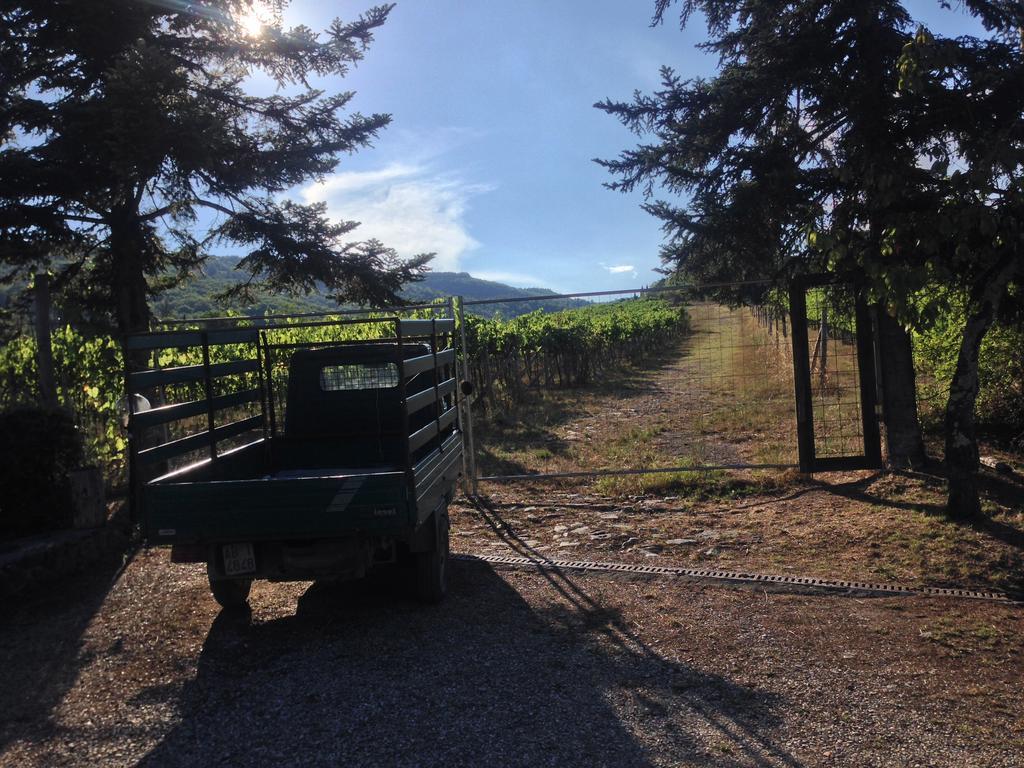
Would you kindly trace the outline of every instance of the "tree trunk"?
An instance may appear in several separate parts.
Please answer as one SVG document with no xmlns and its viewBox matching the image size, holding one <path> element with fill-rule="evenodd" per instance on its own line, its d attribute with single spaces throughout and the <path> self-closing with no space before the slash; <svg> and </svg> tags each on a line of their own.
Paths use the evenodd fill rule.
<svg viewBox="0 0 1024 768">
<path fill-rule="evenodd" d="M 978 360 L 982 342 L 993 321 L 1004 291 L 1016 268 L 1015 259 L 1008 259 L 989 280 L 983 281 L 981 295 L 972 302 L 964 328 L 962 340 L 945 412 L 945 460 L 949 477 L 949 493 L 946 512 L 952 517 L 964 519 L 981 516 L 978 482 L 979 454 L 976 437 L 975 405 L 979 387 Z"/>
<path fill-rule="evenodd" d="M 910 336 L 904 327 L 879 307 L 876 313 L 881 368 L 879 372 L 882 388 L 883 417 L 885 426 L 887 456 L 891 465 L 898 467 L 921 467 L 925 460 L 925 451 L 917 411 L 915 374 Z"/>
<path fill-rule="evenodd" d="M 147 285 L 142 266 L 139 259 L 130 254 L 114 255 L 114 280 L 117 329 L 122 336 L 149 330 L 151 317 L 147 301 Z"/>
<path fill-rule="evenodd" d="M 151 316 L 147 299 L 148 288 L 144 268 L 144 258 L 145 238 L 131 210 L 110 222 L 110 240 L 113 295 L 116 327 L 122 343 L 128 334 L 150 331 Z M 141 353 L 124 351 L 126 365 L 132 369 L 147 367 L 148 356 L 146 352 Z"/>
<path fill-rule="evenodd" d="M 47 408 L 57 408 L 58 404 L 54 373 L 51 340 L 49 275 L 43 271 L 35 275 L 34 294 L 34 302 L 35 316 L 34 327 L 37 346 L 37 362 L 40 403 Z"/>
<path fill-rule="evenodd" d="M 828 350 L 828 342 L 829 330 L 826 305 L 822 304 L 820 310 L 819 329 L 811 365 L 812 372 L 817 369 L 819 377 L 819 386 L 824 389 L 827 382 Z"/>
</svg>

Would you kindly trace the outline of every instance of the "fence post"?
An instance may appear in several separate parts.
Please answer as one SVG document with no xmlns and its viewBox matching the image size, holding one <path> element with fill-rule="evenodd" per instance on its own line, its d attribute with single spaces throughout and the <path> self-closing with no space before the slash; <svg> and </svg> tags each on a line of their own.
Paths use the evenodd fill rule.
<svg viewBox="0 0 1024 768">
<path fill-rule="evenodd" d="M 34 288 L 35 322 L 34 326 L 37 346 L 37 357 L 38 379 L 41 405 L 55 409 L 58 405 L 55 384 L 51 341 L 49 276 L 46 272 L 40 272 L 35 275 Z"/>
<path fill-rule="evenodd" d="M 472 395 L 464 395 L 459 398 L 459 402 L 463 404 L 464 464 L 464 473 L 467 477 L 467 486 L 472 497 L 478 494 L 475 449 L 472 418 Z M 467 376 L 469 352 L 466 342 L 464 304 L 463 296 L 458 296 L 457 301 L 458 320 L 462 353 L 462 375 L 465 380 L 469 380 Z"/>
<path fill-rule="evenodd" d="M 820 368 L 819 372 L 822 386 L 824 386 L 827 378 L 828 368 L 829 338 L 830 332 L 827 308 L 826 304 L 822 302 L 821 309 L 820 332 L 819 338 L 820 342 L 820 355 L 819 360 Z"/>
</svg>

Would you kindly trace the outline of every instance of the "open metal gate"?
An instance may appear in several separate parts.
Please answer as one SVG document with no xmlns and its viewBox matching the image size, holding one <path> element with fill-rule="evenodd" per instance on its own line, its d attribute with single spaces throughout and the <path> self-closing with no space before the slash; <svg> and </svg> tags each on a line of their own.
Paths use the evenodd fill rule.
<svg viewBox="0 0 1024 768">
<path fill-rule="evenodd" d="M 810 276 L 794 280 L 790 288 L 789 301 L 792 329 L 794 376 L 800 470 L 806 473 L 825 471 L 878 468 L 882 462 L 878 420 L 874 346 L 870 311 L 861 291 L 853 281 L 833 276 Z"/>
<path fill-rule="evenodd" d="M 625 291 L 584 292 L 489 301 L 458 301 L 459 312 L 472 313 L 495 303 L 510 306 L 517 300 L 649 298 L 660 297 L 686 309 L 691 328 L 678 347 L 683 360 L 674 383 L 660 395 L 675 396 L 674 388 L 687 387 L 693 393 L 681 402 L 693 426 L 690 435 L 659 435 L 653 440 L 677 439 L 656 467 L 633 454 L 618 462 L 548 465 L 511 460 L 495 461 L 495 455 L 504 447 L 493 444 L 488 423 L 495 415 L 515 422 L 524 408 L 498 399 L 487 404 L 499 378 L 509 379 L 509 366 L 528 392 L 519 401 L 541 398 L 550 392 L 550 374 L 527 359 L 496 359 L 494 350 L 466 349 L 463 337 L 462 377 L 477 380 L 477 408 L 466 410 L 466 475 L 469 493 L 476 493 L 479 483 L 588 479 L 629 476 L 797 469 L 806 473 L 879 467 L 881 463 L 872 322 L 864 296 L 853 281 L 834 276 L 809 276 L 792 282 L 787 292 L 764 280 L 724 284 L 652 287 Z M 753 406 L 757 417 L 773 412 L 774 423 L 755 417 L 749 435 L 736 439 L 745 410 Z M 731 421 L 732 438 L 720 439 L 721 423 Z M 747 450 L 734 444 L 759 441 L 761 450 Z M 539 435 L 534 453 L 543 455 L 545 436 Z M 486 358 L 474 378 L 474 355 Z M 678 399 L 665 407 L 681 407 Z"/>
</svg>

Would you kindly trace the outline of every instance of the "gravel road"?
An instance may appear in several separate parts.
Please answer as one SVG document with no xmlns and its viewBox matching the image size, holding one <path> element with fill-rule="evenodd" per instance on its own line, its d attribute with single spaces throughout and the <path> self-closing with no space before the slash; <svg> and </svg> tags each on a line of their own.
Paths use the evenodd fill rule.
<svg viewBox="0 0 1024 768">
<path fill-rule="evenodd" d="M 387 579 L 338 586 L 257 584 L 250 615 L 221 614 L 208 595 L 202 568 L 171 565 L 165 551 L 140 552 L 111 586 L 114 562 L 65 588 L 27 596 L 0 617 L 0 766 L 242 765 L 251 766 L 1024 766 L 1024 708 L 1019 693 L 1024 670 L 1024 610 L 964 601 L 815 597 L 707 587 L 665 579 L 495 569 L 482 563 L 454 562 L 452 593 L 442 606 L 419 607 Z"/>
</svg>

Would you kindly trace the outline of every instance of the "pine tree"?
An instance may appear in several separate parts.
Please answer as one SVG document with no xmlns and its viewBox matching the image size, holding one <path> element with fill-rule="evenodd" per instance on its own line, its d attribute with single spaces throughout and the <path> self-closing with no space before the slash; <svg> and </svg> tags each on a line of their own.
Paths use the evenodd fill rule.
<svg viewBox="0 0 1024 768">
<path fill-rule="evenodd" d="M 981 516 L 978 482 L 979 454 L 975 423 L 975 407 L 979 389 L 979 356 L 983 339 L 997 317 L 1019 324 L 1024 314 L 1024 4 L 1005 2 L 967 2 L 968 7 L 982 20 L 991 36 L 987 39 L 937 39 L 922 27 L 899 58 L 900 92 L 918 111 L 935 137 L 924 152 L 930 165 L 924 198 L 930 203 L 910 211 L 887 232 L 882 252 L 897 263 L 897 269 L 878 269 L 879 275 L 896 274 L 902 287 L 912 293 L 910 320 L 923 324 L 943 310 L 942 299 L 952 291 L 962 294 L 967 311 L 945 411 L 945 460 L 950 480 L 948 510 L 955 516 L 967 518 Z"/>
<path fill-rule="evenodd" d="M 968 279 L 984 294 L 1003 294 L 1018 266 L 997 273 L 1003 285 L 995 287 L 980 228 L 940 222 L 969 201 L 988 210 L 996 179 L 1019 204 L 1021 55 L 1013 37 L 1024 21 L 1020 3 L 972 2 L 965 4 L 990 27 L 991 39 L 936 40 L 924 29 L 917 30 L 898 0 L 816 0 L 794 3 L 771 0 L 683 0 L 681 25 L 698 11 L 705 15 L 711 39 L 702 47 L 720 58 L 715 78 L 686 81 L 664 67 L 660 91 L 622 103 L 607 101 L 596 105 L 654 140 L 601 163 L 619 178 L 609 186 L 619 190 L 645 189 L 648 211 L 661 220 L 667 237 L 661 255 L 667 264 L 696 280 L 784 277 L 805 271 L 857 272 L 867 280 L 878 311 L 889 459 L 918 463 L 924 455 L 916 414 L 913 365 L 906 325 L 924 324 L 937 309 L 928 292 L 937 285 L 955 286 Z M 967 188 L 941 161 L 1002 140 L 1005 152 Z M 1003 251 L 1020 261 L 1019 212 L 1014 220 L 1007 204 Z M 994 87 L 1006 102 L 1001 109 L 991 92 L 962 87 L 959 77 Z M 951 510 L 969 510 L 978 505 L 955 490 L 951 484 Z M 659 24 L 674 2 L 657 0 L 655 22 Z M 964 364 L 976 374 L 977 350 L 973 340 Z M 971 457 L 947 453 L 947 459 L 960 464 Z M 954 232 L 972 245 L 951 245 Z M 670 199 L 654 199 L 658 185 Z M 1016 81 L 1016 96 L 1005 92 Z M 1000 238 L 992 229 L 986 242 Z"/>
<path fill-rule="evenodd" d="M 302 26 L 284 30 L 279 22 L 286 0 L 262 4 L 249 0 L 90 0 L 8 0 L 0 11 L 0 259 L 14 277 L 46 265 L 58 272 L 57 283 L 108 320 L 121 334 L 147 329 L 151 318 L 147 298 L 203 263 L 215 246 L 245 249 L 240 267 L 249 277 L 238 290 L 244 293 L 258 286 L 304 293 L 323 286 L 343 301 L 393 303 L 402 285 L 421 276 L 428 255 L 404 261 L 378 241 L 345 242 L 358 223 L 328 221 L 324 205 L 302 205 L 287 199 L 288 189 L 336 170 L 341 156 L 367 146 L 390 121 L 388 114 L 345 114 L 353 93 L 328 93 L 312 85 L 315 78 L 343 74 L 361 58 L 392 6 L 377 6 L 349 24 L 336 19 L 322 35 Z M 279 85 L 272 95 L 254 95 L 250 77 L 261 72 Z M 266 26 L 254 36 L 243 22 L 259 10 L 270 12 Z"/>
</svg>

